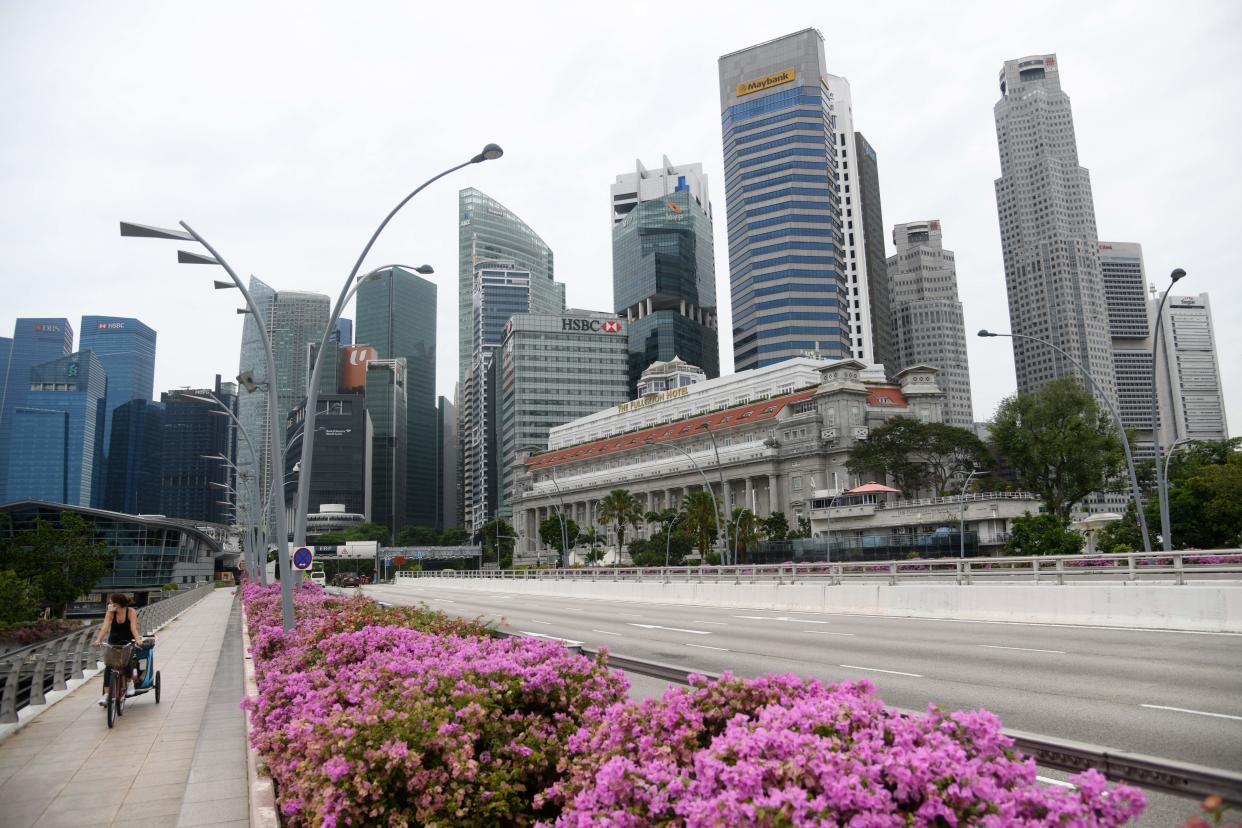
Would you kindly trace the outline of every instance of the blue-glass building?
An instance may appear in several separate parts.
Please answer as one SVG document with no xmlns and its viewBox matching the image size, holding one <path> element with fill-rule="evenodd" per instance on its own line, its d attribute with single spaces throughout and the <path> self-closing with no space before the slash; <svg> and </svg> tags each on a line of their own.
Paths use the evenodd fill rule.
<svg viewBox="0 0 1242 828">
<path fill-rule="evenodd" d="M 20 532 L 33 528 L 36 520 L 41 519 L 58 527 L 63 512 L 72 511 L 94 526 L 94 537 L 107 547 L 112 556 L 112 563 L 107 574 L 96 584 L 95 590 L 69 606 L 69 615 L 98 616 L 104 611 L 106 595 L 116 590 L 133 596 L 137 606 L 146 605 L 153 594 L 160 595 L 164 584 L 188 584 L 212 580 L 216 558 L 226 558 L 220 543 L 209 534 L 187 523 L 155 517 L 141 517 L 82 507 L 67 507 L 63 504 L 29 499 L 0 506 L 0 539 L 7 539 Z"/>
<path fill-rule="evenodd" d="M 107 376 L 92 351 L 81 351 L 30 368 L 28 389 L 23 404 L 14 409 L 9 450 L 8 500 L 30 499 L 90 507 L 95 492 L 102 484 L 102 433 Z"/>
<path fill-rule="evenodd" d="M 162 394 L 162 461 L 160 471 L 160 499 L 158 513 L 170 518 L 177 518 L 199 522 L 224 524 L 233 522 L 228 506 L 218 501 L 231 501 L 233 497 L 223 486 L 231 486 L 239 491 L 245 491 L 241 485 L 253 480 L 236 481 L 227 463 L 211 459 L 221 455 L 230 459 L 248 475 L 253 473 L 254 465 L 241 466 L 240 455 L 249 454 L 249 449 L 238 445 L 239 437 L 229 418 L 212 403 L 203 400 L 213 395 L 236 413 L 238 405 L 236 387 L 231 383 L 223 383 L 217 374 L 214 388 L 173 390 Z M 239 510 L 244 510 L 245 503 L 239 503 Z M 250 517 L 243 514 L 242 523 Z"/>
<path fill-rule="evenodd" d="M 733 323 L 735 371 L 768 365 L 816 349 L 829 359 L 847 358 L 851 354 L 846 285 L 842 258 L 841 195 L 837 185 L 837 134 L 831 96 L 824 79 L 826 72 L 823 36 L 812 28 L 720 57 L 719 69 Z"/>
<path fill-rule="evenodd" d="M 342 317 L 337 320 L 334 330 L 333 339 L 338 346 L 343 346 L 353 344 L 353 321 Z"/>
<path fill-rule="evenodd" d="M 105 466 L 103 508 L 111 511 L 132 514 L 161 514 L 161 475 L 163 455 L 163 404 L 145 399 L 132 399 L 121 404 L 114 410 Z"/>
<path fill-rule="evenodd" d="M 381 360 L 404 360 L 400 384 L 404 386 L 406 424 L 404 431 L 405 460 L 402 467 L 405 480 L 402 487 L 404 503 L 399 513 L 403 522 L 397 530 L 406 525 L 435 527 L 439 508 L 439 480 L 436 470 L 437 437 L 436 376 L 436 330 L 437 287 L 435 283 L 403 268 L 393 268 L 383 272 L 377 281 L 364 283 L 358 292 L 356 306 L 356 342 L 372 346 Z M 372 491 L 376 503 L 384 496 L 379 489 L 383 475 L 378 472 Z M 380 405 L 387 411 L 391 403 L 387 390 Z M 370 391 L 372 379 L 368 373 L 368 411 L 372 406 Z M 382 415 L 372 411 L 372 419 L 377 422 Z M 381 462 L 377 452 L 375 467 L 380 470 Z M 390 376 L 382 385 L 391 389 Z"/>
<path fill-rule="evenodd" d="M 67 318 L 18 318 L 5 363 L 0 369 L 3 379 L 0 383 L 0 503 L 10 499 L 7 495 L 8 455 L 15 409 L 24 403 L 30 388 L 30 371 L 36 365 L 68 355 L 73 349 L 74 331 Z"/>
</svg>

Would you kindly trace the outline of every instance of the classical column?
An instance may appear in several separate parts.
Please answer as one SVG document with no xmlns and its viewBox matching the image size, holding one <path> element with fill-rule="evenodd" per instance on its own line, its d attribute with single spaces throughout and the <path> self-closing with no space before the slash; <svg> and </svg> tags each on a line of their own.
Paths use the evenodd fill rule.
<svg viewBox="0 0 1242 828">
<path fill-rule="evenodd" d="M 768 508 L 769 514 L 773 514 L 781 510 L 777 475 L 767 474 L 768 486 L 768 500 L 769 498 Z"/>
</svg>

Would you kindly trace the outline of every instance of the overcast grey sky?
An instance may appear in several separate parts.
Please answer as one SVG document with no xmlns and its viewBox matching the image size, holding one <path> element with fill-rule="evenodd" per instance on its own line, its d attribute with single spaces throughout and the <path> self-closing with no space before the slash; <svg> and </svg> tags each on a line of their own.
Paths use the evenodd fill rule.
<svg viewBox="0 0 1242 828">
<path fill-rule="evenodd" d="M 571 307 L 611 309 L 610 182 L 638 159 L 704 163 L 716 212 L 716 249 L 724 366 L 731 364 L 717 57 L 810 25 L 824 33 L 830 70 L 851 80 L 856 124 L 878 152 L 887 245 L 896 222 L 939 217 L 956 258 L 967 323 L 976 419 L 986 419 L 1015 384 L 1009 343 L 973 337 L 978 327 L 1009 329 L 993 184 L 999 169 L 992 110 L 1003 60 L 1056 51 L 1073 107 L 1080 159 L 1090 172 L 1101 239 L 1142 243 L 1149 277 L 1163 284 L 1173 266 L 1188 270 L 1183 292 L 1211 293 L 1232 434 L 1242 434 L 1242 299 L 1235 206 L 1240 181 L 1242 3 L 1233 0 L 1168 2 L 925 3 L 711 2 L 598 4 L 357 2 L 0 2 L 0 334 L 10 335 L 15 317 L 102 314 L 135 316 L 159 331 L 155 390 L 209 383 L 214 374 L 236 375 L 240 334 L 236 294 L 211 290 L 212 269 L 175 265 L 175 243 L 118 238 L 118 219 L 173 226 L 183 218 L 214 243 L 235 267 L 280 288 L 336 293 L 367 237 L 390 208 L 419 182 L 496 141 L 507 155 L 432 185 L 393 222 L 367 261 L 430 263 L 439 271 L 438 392 L 451 396 L 456 372 L 457 189 L 475 185 L 516 211 L 550 244 Z"/>
</svg>

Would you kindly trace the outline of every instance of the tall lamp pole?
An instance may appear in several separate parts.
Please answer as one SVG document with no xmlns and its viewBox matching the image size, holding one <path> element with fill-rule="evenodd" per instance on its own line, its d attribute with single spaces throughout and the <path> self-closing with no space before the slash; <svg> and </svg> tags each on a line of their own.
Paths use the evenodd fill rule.
<svg viewBox="0 0 1242 828">
<path fill-rule="evenodd" d="M 965 510 L 966 506 L 965 496 L 970 483 L 975 476 L 982 473 L 982 470 L 976 469 L 972 469 L 970 473 L 964 482 L 961 492 L 960 507 L 959 535 L 960 547 L 960 558 L 964 559 L 965 542 L 964 527 Z"/>
<path fill-rule="evenodd" d="M 702 478 L 705 486 L 712 500 L 715 513 L 717 528 L 718 532 L 721 532 L 721 522 L 718 502 L 710 482 L 700 466 L 688 452 L 675 444 L 670 442 L 667 447 L 679 452 L 687 458 L 698 472 Z M 653 438 L 649 437 L 643 442 L 648 445 L 654 445 L 655 442 Z"/>
<path fill-rule="evenodd" d="M 721 496 L 725 501 L 725 509 L 728 510 L 730 500 L 724 479 L 717 442 L 707 422 L 703 422 L 697 429 L 705 429 L 711 441 L 715 455 L 716 464 L 721 492 Z M 728 558 L 729 515 L 725 513 L 722 531 L 722 550 Z M 737 564 L 736 554 L 726 563 Z"/>
<path fill-rule="evenodd" d="M 1168 501 L 1167 475 L 1162 472 L 1161 428 L 1158 419 L 1157 357 L 1162 329 L 1162 314 L 1173 286 L 1187 275 L 1180 267 L 1170 273 L 1170 284 L 1162 296 L 1156 317 L 1153 335 L 1151 380 L 1152 388 L 1151 415 L 1157 494 L 1161 525 L 1161 534 L 1163 550 L 1167 552 L 1172 550 L 1170 519 Z"/>
<path fill-rule="evenodd" d="M 550 470 L 550 478 L 557 492 L 559 504 L 558 513 L 561 525 L 562 539 L 562 549 L 563 565 L 567 570 L 572 566 L 568 544 L 563 495 L 555 478 L 555 470 Z"/>
<path fill-rule="evenodd" d="M 342 288 L 315 359 L 311 377 L 308 385 L 303 444 L 303 474 L 298 481 L 297 504 L 295 511 L 295 541 L 299 546 L 304 544 L 313 457 L 314 427 L 318 398 L 318 389 L 323 359 L 332 332 L 349 298 L 356 289 L 355 280 L 365 259 L 378 237 L 397 213 L 420 192 L 435 181 L 467 166 L 499 158 L 503 155 L 503 151 L 497 144 L 489 143 L 477 155 L 430 178 L 402 199 L 387 215 L 372 234 L 357 259 Z M 432 271 L 425 265 L 414 269 L 425 274 Z"/>
<path fill-rule="evenodd" d="M 1120 434 L 1128 469 L 1133 496 L 1146 554 L 1151 552 L 1150 541 L 1130 445 L 1126 429 L 1114 404 L 1102 390 L 1088 371 L 1073 357 L 1063 349 L 1046 340 L 1037 337 L 1019 334 L 1006 334 L 993 332 L 983 329 L 978 332 L 978 337 L 1002 337 L 1026 339 L 1040 343 L 1056 351 L 1077 367 L 1080 372 L 1103 401 L 1111 414 Z"/>
<path fill-rule="evenodd" d="M 684 513 L 678 512 L 669 523 L 666 532 L 666 557 L 665 568 L 669 568 L 671 541 L 671 532 L 674 525 L 680 520 Z"/>
</svg>

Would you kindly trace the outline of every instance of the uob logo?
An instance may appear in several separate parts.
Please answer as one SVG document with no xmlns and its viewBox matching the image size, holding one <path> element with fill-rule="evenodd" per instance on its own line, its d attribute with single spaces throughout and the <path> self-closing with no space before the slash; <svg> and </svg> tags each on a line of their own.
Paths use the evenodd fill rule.
<svg viewBox="0 0 1242 828">
<path fill-rule="evenodd" d="M 355 366 L 365 366 L 366 363 L 375 359 L 377 355 L 374 349 L 367 347 L 350 349 L 348 357 L 349 364 Z"/>
</svg>

